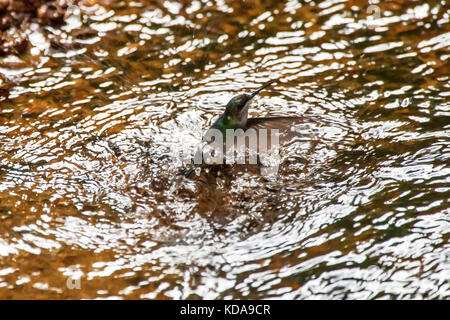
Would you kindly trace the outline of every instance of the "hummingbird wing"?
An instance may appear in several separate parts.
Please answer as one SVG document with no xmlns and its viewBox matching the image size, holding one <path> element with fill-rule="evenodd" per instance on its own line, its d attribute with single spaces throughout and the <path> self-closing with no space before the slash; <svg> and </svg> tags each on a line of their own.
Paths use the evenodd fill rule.
<svg viewBox="0 0 450 320">
<path fill-rule="evenodd" d="M 254 118 L 247 119 L 247 125 L 246 129 L 254 129 L 257 131 L 261 129 L 267 129 L 268 146 L 271 144 L 271 138 L 272 130 L 277 130 L 278 139 L 279 145 L 284 145 L 296 138 L 301 138 L 303 136 L 309 138 L 306 132 L 311 130 L 305 130 L 300 127 L 303 125 L 308 126 L 308 124 L 315 121 L 305 117 L 258 117 Z M 183 175 L 189 179 L 200 165 L 191 163 L 188 168 L 179 173 Z M 263 150 L 259 150 L 259 142 L 256 148 L 258 154 L 266 151 Z M 202 153 L 202 147 L 197 151 L 197 155 Z M 212 128 L 217 129 L 215 123 Z M 206 141 L 202 142 L 207 145 Z"/>
<path fill-rule="evenodd" d="M 278 130 L 279 136 L 279 140 L 280 144 L 286 144 L 294 138 L 300 135 L 298 128 L 300 126 L 303 124 L 307 125 L 312 120 L 301 117 L 266 117 L 268 118 L 260 117 L 248 119 L 247 124 L 247 129 L 251 128 L 257 130 L 261 129 L 265 129 L 269 132 L 273 130 Z"/>
<path fill-rule="evenodd" d="M 249 118 L 247 122 L 247 127 L 257 128 L 263 128 L 284 129 L 288 128 L 294 124 L 302 122 L 303 117 L 257 117 L 255 118 Z"/>
</svg>

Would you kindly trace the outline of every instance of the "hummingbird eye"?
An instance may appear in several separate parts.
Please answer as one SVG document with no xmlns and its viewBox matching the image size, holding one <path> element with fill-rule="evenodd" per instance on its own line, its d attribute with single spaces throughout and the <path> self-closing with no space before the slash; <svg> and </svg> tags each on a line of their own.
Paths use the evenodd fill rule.
<svg viewBox="0 0 450 320">
<path fill-rule="evenodd" d="M 236 106 L 240 103 L 239 96 L 237 96 L 233 97 L 229 102 L 228 105 L 232 106 Z"/>
<path fill-rule="evenodd" d="M 227 108 L 229 108 L 229 111 L 236 110 L 234 111 L 239 111 L 243 108 L 245 107 L 246 103 L 249 99 L 246 94 L 240 94 L 242 95 L 233 96 L 235 97 L 231 98 L 227 105 Z"/>
<path fill-rule="evenodd" d="M 239 106 L 244 106 L 246 101 L 249 100 L 243 95 L 239 95 L 235 97 L 234 96 L 233 101 L 234 99 L 233 104 L 235 104 Z"/>
</svg>

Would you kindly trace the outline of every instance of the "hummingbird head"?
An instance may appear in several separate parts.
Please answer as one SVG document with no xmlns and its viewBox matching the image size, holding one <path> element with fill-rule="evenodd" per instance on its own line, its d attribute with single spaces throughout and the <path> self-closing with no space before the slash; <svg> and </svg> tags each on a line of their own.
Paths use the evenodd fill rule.
<svg viewBox="0 0 450 320">
<path fill-rule="evenodd" d="M 257 90 L 251 94 L 247 94 L 245 93 L 234 96 L 231 100 L 227 103 L 226 108 L 224 115 L 226 120 L 232 122 L 234 126 L 241 127 L 245 127 L 247 122 L 248 116 L 248 111 L 251 100 L 260 92 L 267 87 L 275 81 L 270 81 Z"/>
<path fill-rule="evenodd" d="M 248 116 L 248 109 L 250 104 L 251 98 L 249 94 L 244 93 L 235 96 L 227 103 L 225 113 L 225 118 L 227 122 L 232 122 L 233 126 L 244 127 L 246 124 Z"/>
</svg>

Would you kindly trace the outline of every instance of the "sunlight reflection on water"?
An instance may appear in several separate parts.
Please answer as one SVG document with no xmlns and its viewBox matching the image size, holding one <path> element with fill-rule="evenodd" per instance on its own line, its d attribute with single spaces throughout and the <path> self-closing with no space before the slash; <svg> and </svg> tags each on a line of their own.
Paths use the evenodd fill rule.
<svg viewBox="0 0 450 320">
<path fill-rule="evenodd" d="M 0 220 L 0 294 L 2 298 L 274 298 L 344 298 L 351 299 L 396 298 L 450 298 L 449 212 L 450 157 L 449 52 L 449 14 L 445 2 L 379 4 L 380 17 L 371 16 L 364 1 L 267 2 L 264 6 L 258 2 L 149 2 L 144 0 L 127 4 L 83 2 L 64 28 L 33 29 L 30 40 L 38 54 L 30 53 L 30 59 L 5 57 L 0 66 L 2 78 L 16 82 L 0 110 Z M 212 169 L 197 178 L 176 183 L 178 168 L 173 152 L 194 146 L 234 94 L 253 91 L 270 79 L 279 81 L 251 103 L 250 116 L 303 116 L 303 134 L 283 149 L 281 165 L 276 178 L 265 178 L 250 168 L 225 168 L 221 174 Z M 80 290 L 69 289 L 66 284 L 68 276 L 80 277 Z"/>
</svg>

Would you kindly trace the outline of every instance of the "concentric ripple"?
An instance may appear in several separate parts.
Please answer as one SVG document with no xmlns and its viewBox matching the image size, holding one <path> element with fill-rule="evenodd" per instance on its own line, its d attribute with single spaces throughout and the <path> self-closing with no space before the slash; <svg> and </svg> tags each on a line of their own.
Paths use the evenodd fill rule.
<svg viewBox="0 0 450 320">
<path fill-rule="evenodd" d="M 72 14 L 63 27 L 34 27 L 30 32 L 30 53 L 0 58 L 1 81 L 13 83 L 7 99 L 0 97 L 0 298 L 43 298 L 255 299 L 264 298 L 309 299 L 450 299 L 450 102 L 450 19 L 447 1 L 295 1 L 156 1 L 110 2 L 86 0 L 71 8 Z M 298 136 L 282 148 L 280 166 L 276 175 L 266 176 L 250 166 L 206 170 L 192 180 L 178 177 L 181 152 L 195 147 L 208 127 L 223 112 L 225 103 L 236 93 L 253 91 L 269 80 L 278 81 L 254 100 L 250 108 L 251 117 L 301 117 Z M 79 289 L 67 284 L 79 278 Z"/>
</svg>

